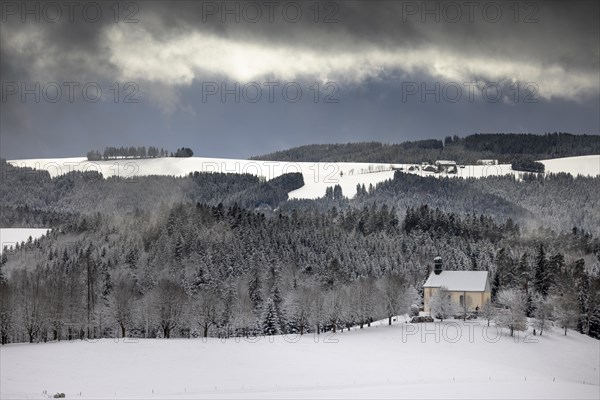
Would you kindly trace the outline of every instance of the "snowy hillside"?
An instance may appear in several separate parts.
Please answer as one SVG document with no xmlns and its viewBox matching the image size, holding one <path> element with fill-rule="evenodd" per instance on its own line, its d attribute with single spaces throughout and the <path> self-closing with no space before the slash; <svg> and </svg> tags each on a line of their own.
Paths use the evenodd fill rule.
<svg viewBox="0 0 600 400">
<path fill-rule="evenodd" d="M 100 340 L 92 343 L 84 341 L 38 344 L 10 344 L 0 349 L 2 367 L 1 398 L 38 398 L 64 391 L 67 398 L 398 398 L 584 398 L 597 399 L 600 387 L 598 368 L 599 352 L 598 341 L 571 331 L 565 338 L 560 330 L 543 336 L 510 338 L 505 330 L 499 337 L 495 327 L 486 328 L 482 323 L 451 320 L 443 323 L 382 325 L 343 333 L 315 336 L 263 337 L 254 340 L 180 339 Z"/>
<path fill-rule="evenodd" d="M 83 171 L 99 171 L 106 177 L 117 175 L 127 177 L 154 175 L 162 175 L 183 176 L 195 171 L 203 172 L 248 173 L 264 177 L 269 180 L 285 173 L 300 172 L 304 175 L 305 186 L 289 193 L 290 198 L 312 199 L 322 197 L 329 186 L 340 185 L 345 196 L 355 197 L 357 184 L 363 184 L 367 187 L 392 178 L 394 173 L 392 168 L 400 169 L 404 172 L 418 174 L 423 176 L 475 178 L 496 175 L 504 175 L 514 173 L 508 164 L 487 166 L 479 165 L 466 165 L 462 168 L 458 168 L 456 174 L 452 174 L 425 172 L 420 169 L 408 170 L 413 164 L 322 163 L 262 161 L 193 157 L 189 158 L 125 159 L 91 162 L 84 158 L 10 160 L 13 165 L 47 170 L 53 176 L 64 174 L 74 170 Z M 569 172 L 575 175 L 579 173 L 596 176 L 600 175 L 600 156 L 595 155 L 543 161 L 549 172 Z"/>
<path fill-rule="evenodd" d="M 543 160 L 539 161 L 545 165 L 546 172 L 554 173 L 563 172 L 569 173 L 574 176 L 578 175 L 591 176 L 600 176 L 600 155 L 588 155 L 590 156 L 571 157 L 555 159 Z"/>
</svg>

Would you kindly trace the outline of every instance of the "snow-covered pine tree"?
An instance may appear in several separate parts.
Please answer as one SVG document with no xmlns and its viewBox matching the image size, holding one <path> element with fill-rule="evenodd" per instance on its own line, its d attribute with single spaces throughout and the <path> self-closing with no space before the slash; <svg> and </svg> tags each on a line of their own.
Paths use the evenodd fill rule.
<svg viewBox="0 0 600 400">
<path fill-rule="evenodd" d="M 279 333 L 279 322 L 278 317 L 273 299 L 269 298 L 266 303 L 265 310 L 263 318 L 263 323 L 262 325 L 264 335 L 275 335 Z"/>
<path fill-rule="evenodd" d="M 589 324 L 589 335 L 597 339 L 600 339 L 600 305 L 597 305 L 595 309 L 592 311 Z"/>
<path fill-rule="evenodd" d="M 262 310 L 264 301 L 262 290 L 263 280 L 262 282 L 261 266 L 256 262 L 251 272 L 250 279 L 248 283 L 248 292 L 255 312 L 259 316 Z"/>
<path fill-rule="evenodd" d="M 5 247 L 3 254 L 2 252 L 2 254 L 0 264 L 0 284 L 6 284 L 7 282 L 6 278 L 4 274 L 4 267 L 7 262 L 8 258 L 6 252 L 7 252 Z"/>
<path fill-rule="evenodd" d="M 274 279 L 273 285 L 271 291 L 271 298 L 275 307 L 279 332 L 285 333 L 287 324 L 283 303 L 283 298 L 281 294 L 280 287 L 280 282 L 278 277 Z"/>
<path fill-rule="evenodd" d="M 577 297 L 579 308 L 579 317 L 577 323 L 577 328 L 580 333 L 588 334 L 589 330 L 589 322 L 591 315 L 589 306 L 590 294 L 590 280 L 585 268 L 585 262 L 582 258 L 575 262 L 575 284 L 577 292 Z"/>
<path fill-rule="evenodd" d="M 517 273 L 516 278 L 518 283 L 517 288 L 524 290 L 528 295 L 529 293 L 530 273 L 530 269 L 528 259 L 528 255 L 526 251 L 521 257 L 518 264 L 517 269 Z"/>
<path fill-rule="evenodd" d="M 549 274 L 545 252 L 543 244 L 540 244 L 538 252 L 535 263 L 534 272 L 534 284 L 536 291 L 544 297 L 548 296 L 549 286 Z"/>
<path fill-rule="evenodd" d="M 496 256 L 496 272 L 499 276 L 500 285 L 505 288 L 509 288 L 514 286 L 515 281 L 515 277 L 513 261 L 508 253 L 505 248 L 501 248 L 498 252 Z"/>
<path fill-rule="evenodd" d="M 12 288 L 10 287 L 5 279 L 0 279 L 0 343 L 3 345 L 8 343 L 10 335 L 13 329 L 14 311 L 13 297 Z M 2 265 L 5 263 L 4 257 L 7 253 L 3 253 Z"/>
</svg>

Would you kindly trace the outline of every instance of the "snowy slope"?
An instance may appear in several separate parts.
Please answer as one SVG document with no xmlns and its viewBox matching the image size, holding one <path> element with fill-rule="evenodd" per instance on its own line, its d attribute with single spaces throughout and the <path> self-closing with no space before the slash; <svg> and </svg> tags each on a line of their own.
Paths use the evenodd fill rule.
<svg viewBox="0 0 600 400">
<path fill-rule="evenodd" d="M 312 199 L 324 196 L 327 187 L 339 184 L 342 188 L 344 195 L 351 197 L 355 196 L 357 183 L 367 187 L 392 178 L 394 173 L 393 168 L 403 168 L 404 172 L 418 174 L 424 176 L 474 178 L 496 175 L 504 175 L 513 173 L 509 164 L 488 166 L 468 165 L 458 169 L 457 174 L 438 174 L 416 170 L 412 172 L 407 171 L 411 164 L 360 163 L 321 163 L 262 161 L 193 157 L 188 158 L 126 159 L 90 162 L 85 158 L 41 159 L 17 160 L 8 161 L 15 165 L 47 170 L 53 176 L 64 174 L 74 170 L 87 171 L 95 170 L 101 172 L 105 177 L 114 176 L 131 177 L 153 175 L 162 175 L 183 176 L 195 171 L 203 172 L 248 173 L 264 177 L 268 180 L 288 172 L 300 172 L 304 175 L 305 186 L 289 193 L 290 198 L 301 198 Z M 600 175 L 600 156 L 585 156 L 543 161 L 548 167 L 549 172 L 562 172 L 584 171 L 592 175 Z"/>
<path fill-rule="evenodd" d="M 589 156 L 572 157 L 544 160 L 540 160 L 545 166 L 546 172 L 556 173 L 561 172 L 571 173 L 574 176 L 580 175 L 589 176 L 600 176 L 600 155 L 591 155 Z"/>
<path fill-rule="evenodd" d="M 28 239 L 30 235 L 34 239 L 38 238 L 46 234 L 47 229 L 28 228 L 0 228 L 0 254 L 4 247 L 14 247 L 18 243 L 29 240 Z"/>
<path fill-rule="evenodd" d="M 565 337 L 559 331 L 544 336 L 511 338 L 507 334 L 471 321 L 464 322 L 451 320 L 443 323 L 382 325 L 337 334 L 260 338 L 255 340 L 181 339 L 100 340 L 92 343 L 84 341 L 38 344 L 10 344 L 1 348 L 1 398 L 41 398 L 43 393 L 65 392 L 68 398 L 292 398 L 541 398 L 599 398 L 599 341 L 572 331 Z"/>
</svg>

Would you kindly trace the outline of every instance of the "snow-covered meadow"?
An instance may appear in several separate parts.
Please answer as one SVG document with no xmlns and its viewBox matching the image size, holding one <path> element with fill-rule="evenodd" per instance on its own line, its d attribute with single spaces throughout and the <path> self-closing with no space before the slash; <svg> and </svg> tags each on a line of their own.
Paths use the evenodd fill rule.
<svg viewBox="0 0 600 400">
<path fill-rule="evenodd" d="M 183 176 L 195 171 L 203 172 L 246 173 L 264 177 L 266 181 L 286 173 L 299 172 L 303 174 L 305 183 L 303 187 L 289 193 L 290 198 L 311 199 L 322 197 L 329 186 L 340 185 L 345 195 L 351 197 L 355 196 L 357 183 L 368 187 L 392 178 L 394 174 L 393 168 L 424 176 L 474 178 L 497 175 L 505 175 L 514 173 L 509 164 L 493 165 L 466 165 L 462 168 L 458 168 L 456 174 L 452 174 L 425 172 L 420 169 L 408 170 L 416 164 L 405 164 L 325 162 L 321 163 L 244 160 L 194 157 L 188 158 L 123 159 L 90 162 L 85 158 L 72 158 L 14 160 L 8 161 L 16 166 L 25 166 L 49 171 L 52 177 L 75 171 L 97 171 L 102 173 L 104 177 L 116 176 L 129 177 L 155 175 Z M 548 172 L 568 172 L 574 175 L 580 174 L 595 176 L 600 175 L 600 155 L 543 160 Z"/>
<path fill-rule="evenodd" d="M 589 155 L 587 156 L 571 157 L 543 160 L 539 161 L 545 165 L 546 172 L 550 173 L 567 172 L 575 176 L 579 175 L 588 176 L 596 176 L 600 175 L 600 155 Z"/>
<path fill-rule="evenodd" d="M 128 339 L 29 344 L 8 344 L 0 349 L 2 374 L 1 398 L 41 398 L 63 391 L 68 398 L 371 398 L 582 398 L 597 399 L 600 391 L 598 341 L 570 330 L 566 337 L 559 330 L 539 336 L 508 337 L 508 332 L 486 327 L 484 322 L 448 320 L 441 323 L 415 324 L 398 322 L 390 327 L 385 324 L 333 334 L 263 337 L 252 339 Z"/>
</svg>

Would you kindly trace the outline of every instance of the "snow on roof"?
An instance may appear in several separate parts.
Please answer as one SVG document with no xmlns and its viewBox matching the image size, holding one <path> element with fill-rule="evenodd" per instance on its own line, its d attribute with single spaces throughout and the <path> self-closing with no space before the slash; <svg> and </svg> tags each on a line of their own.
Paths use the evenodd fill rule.
<svg viewBox="0 0 600 400">
<path fill-rule="evenodd" d="M 456 161 L 448 160 L 437 160 L 435 164 L 438 165 L 456 165 Z"/>
<path fill-rule="evenodd" d="M 487 271 L 443 271 L 438 275 L 432 272 L 423 287 L 437 287 L 444 286 L 450 291 L 485 291 L 486 289 L 488 273 Z"/>
</svg>

